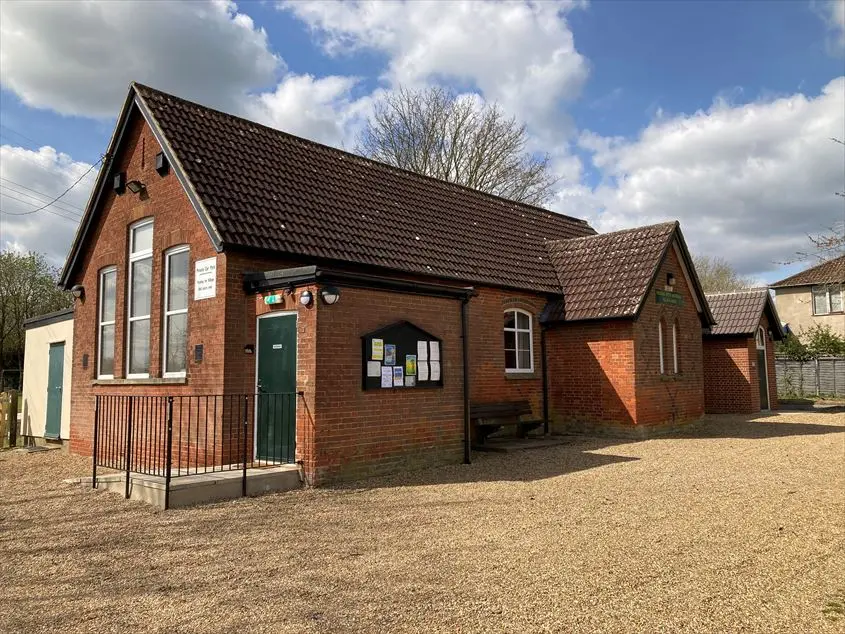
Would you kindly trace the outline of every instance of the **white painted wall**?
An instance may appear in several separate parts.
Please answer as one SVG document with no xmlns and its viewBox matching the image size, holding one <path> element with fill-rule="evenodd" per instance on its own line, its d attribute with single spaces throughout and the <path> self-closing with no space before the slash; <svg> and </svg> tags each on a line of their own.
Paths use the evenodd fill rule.
<svg viewBox="0 0 845 634">
<path fill-rule="evenodd" d="M 64 342 L 64 376 L 63 385 L 61 427 L 60 436 L 62 440 L 68 440 L 70 433 L 70 404 L 73 342 L 73 318 L 40 327 L 29 328 L 26 332 L 22 395 L 23 400 L 20 433 L 25 436 L 44 437 L 46 418 L 49 359 L 50 343 Z"/>
</svg>

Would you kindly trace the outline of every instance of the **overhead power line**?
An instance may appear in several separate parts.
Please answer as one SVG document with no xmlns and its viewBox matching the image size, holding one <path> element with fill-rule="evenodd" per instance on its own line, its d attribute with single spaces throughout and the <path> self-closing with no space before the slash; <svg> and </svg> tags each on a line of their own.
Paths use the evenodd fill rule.
<svg viewBox="0 0 845 634">
<path fill-rule="evenodd" d="M 44 211 L 53 215 L 75 222 L 79 222 L 82 218 L 65 215 L 52 209 L 44 209 Z M 37 204 L 14 196 L 4 191 L 0 191 L 0 197 L 5 197 L 27 205 L 33 205 Z M 15 216 L 24 215 L 28 215 L 26 214 L 10 213 L 0 209 L 3 215 Z"/>
<path fill-rule="evenodd" d="M 0 176 L 0 180 L 7 184 L 0 183 L 0 189 L 8 189 L 12 191 L 36 200 L 37 204 L 42 204 L 56 194 L 49 194 L 32 188 L 7 178 Z M 84 210 L 80 207 L 69 203 L 65 201 L 54 202 L 54 206 L 73 214 L 80 215 Z"/>
<path fill-rule="evenodd" d="M 29 141 L 39 147 L 43 147 L 45 145 L 18 131 L 4 124 L 0 124 L 0 129 L 4 129 L 11 133 L 28 141 Z"/>
<path fill-rule="evenodd" d="M 77 185 L 93 170 L 104 160 L 105 155 L 101 155 L 99 159 L 93 164 L 89 168 L 86 172 L 79 177 L 76 181 L 60 194 L 50 201 L 43 205 L 35 209 L 29 211 L 16 213 L 10 212 L 3 212 L 4 214 L 18 216 L 33 214 L 46 209 L 58 201 L 69 192 Z"/>
</svg>

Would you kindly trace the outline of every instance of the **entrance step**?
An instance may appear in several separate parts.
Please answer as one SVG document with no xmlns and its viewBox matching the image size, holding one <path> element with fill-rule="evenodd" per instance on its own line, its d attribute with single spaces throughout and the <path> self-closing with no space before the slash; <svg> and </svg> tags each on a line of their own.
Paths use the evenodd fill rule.
<svg viewBox="0 0 845 634">
<path fill-rule="evenodd" d="M 234 470 L 176 477 L 171 478 L 169 508 L 181 508 L 207 503 L 223 501 L 242 497 L 243 471 Z M 292 464 L 278 466 L 247 469 L 246 494 L 251 497 L 272 492 L 282 492 L 300 488 L 302 484 L 298 467 Z M 133 473 L 130 476 L 130 499 L 143 501 L 159 508 L 165 509 L 165 477 Z M 125 473 L 107 473 L 97 477 L 98 488 L 125 495 Z M 84 488 L 91 489 L 91 477 L 78 480 Z"/>
</svg>

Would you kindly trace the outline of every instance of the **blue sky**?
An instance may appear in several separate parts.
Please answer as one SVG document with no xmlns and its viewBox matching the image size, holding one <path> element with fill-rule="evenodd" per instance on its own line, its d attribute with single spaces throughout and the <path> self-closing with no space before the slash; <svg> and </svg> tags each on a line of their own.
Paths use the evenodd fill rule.
<svg viewBox="0 0 845 634">
<path fill-rule="evenodd" d="M 833 192 L 845 190 L 845 150 L 828 139 L 845 137 L 845 2 L 648 2 L 624 1 L 521 3 L 235 3 L 220 0 L 210 3 L 35 3 L 7 1 L 0 4 L 0 144 L 3 152 L 0 167 L 0 245 L 43 250 L 58 264 L 63 259 L 94 176 L 88 175 L 52 211 L 28 213 L 73 183 L 104 151 L 128 83 L 135 80 L 326 143 L 350 148 L 368 113 L 383 92 L 398 86 L 442 84 L 498 102 L 527 124 L 534 149 L 549 153 L 562 182 L 553 210 L 586 218 L 601 231 L 678 218 L 693 250 L 727 259 L 744 273 L 772 282 L 802 265 L 782 266 L 807 244 L 806 236 L 845 221 L 845 201 Z"/>
</svg>

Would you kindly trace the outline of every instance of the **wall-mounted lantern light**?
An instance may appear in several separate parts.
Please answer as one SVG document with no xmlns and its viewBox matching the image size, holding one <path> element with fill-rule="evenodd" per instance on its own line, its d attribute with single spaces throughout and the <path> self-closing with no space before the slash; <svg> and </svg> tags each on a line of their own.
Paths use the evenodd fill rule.
<svg viewBox="0 0 845 634">
<path fill-rule="evenodd" d="M 137 180 L 132 180 L 126 183 L 126 187 L 134 194 L 138 194 L 146 190 L 145 184 Z"/>
<path fill-rule="evenodd" d="M 340 298 L 340 292 L 338 288 L 330 286 L 320 289 L 320 295 L 324 303 L 328 305 L 332 305 L 338 302 Z"/>
<path fill-rule="evenodd" d="M 113 188 L 116 194 L 120 195 L 125 192 L 126 184 L 126 177 L 125 172 L 119 172 L 113 175 Z"/>
<path fill-rule="evenodd" d="M 675 277 L 673 273 L 668 273 L 667 276 L 667 280 L 666 282 L 668 286 L 672 286 L 672 288 L 675 284 Z"/>
<path fill-rule="evenodd" d="M 300 294 L 300 303 L 304 306 L 310 306 L 313 301 L 313 296 L 310 291 L 306 290 Z"/>
<path fill-rule="evenodd" d="M 164 176 L 168 174 L 169 170 L 169 163 L 166 157 L 163 152 L 158 152 L 155 157 L 155 167 L 156 171 L 160 176 Z"/>
<path fill-rule="evenodd" d="M 244 347 L 244 353 L 248 355 L 250 355 L 254 354 L 255 350 L 254 344 L 246 344 Z"/>
<path fill-rule="evenodd" d="M 78 284 L 71 287 L 71 293 L 73 297 L 80 300 L 84 298 L 84 287 Z"/>
</svg>

